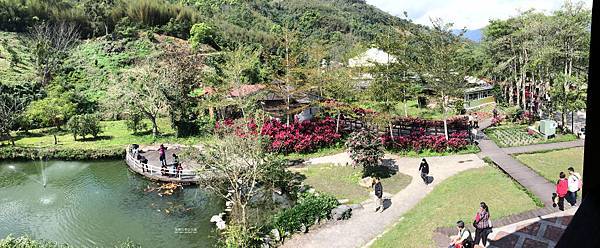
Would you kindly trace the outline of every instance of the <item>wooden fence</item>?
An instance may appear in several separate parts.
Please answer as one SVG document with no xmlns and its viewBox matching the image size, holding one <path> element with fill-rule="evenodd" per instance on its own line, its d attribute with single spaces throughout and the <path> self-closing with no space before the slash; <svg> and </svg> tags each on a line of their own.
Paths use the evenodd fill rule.
<svg viewBox="0 0 600 248">
<path fill-rule="evenodd" d="M 391 128 L 394 136 L 405 136 L 418 131 L 423 128 L 425 135 L 444 135 L 444 129 L 443 125 L 403 125 L 393 124 Z M 379 126 L 372 124 L 368 124 L 363 121 L 355 119 L 340 119 L 340 129 L 348 133 L 366 128 L 372 129 L 377 131 L 383 134 L 390 134 L 390 126 Z M 453 125 L 448 125 L 448 134 L 464 131 L 468 131 L 468 125 L 458 125 L 462 127 L 456 127 Z"/>
</svg>

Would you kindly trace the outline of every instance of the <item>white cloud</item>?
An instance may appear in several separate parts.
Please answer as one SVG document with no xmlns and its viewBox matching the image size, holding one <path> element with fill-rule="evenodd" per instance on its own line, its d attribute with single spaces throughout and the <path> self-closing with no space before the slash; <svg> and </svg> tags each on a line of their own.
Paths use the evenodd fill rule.
<svg viewBox="0 0 600 248">
<path fill-rule="evenodd" d="M 540 11 L 549 12 L 558 9 L 565 2 L 562 0 L 417 0 L 367 0 L 368 3 L 377 7 L 391 14 L 404 18 L 404 11 L 408 12 L 408 16 L 416 23 L 426 25 L 430 25 L 430 18 L 441 18 L 446 22 L 453 22 L 455 28 L 479 29 L 487 25 L 490 19 L 505 19 L 517 15 L 520 11 L 524 11 L 533 8 Z M 592 5 L 592 0 L 583 0 L 589 9 Z"/>
</svg>

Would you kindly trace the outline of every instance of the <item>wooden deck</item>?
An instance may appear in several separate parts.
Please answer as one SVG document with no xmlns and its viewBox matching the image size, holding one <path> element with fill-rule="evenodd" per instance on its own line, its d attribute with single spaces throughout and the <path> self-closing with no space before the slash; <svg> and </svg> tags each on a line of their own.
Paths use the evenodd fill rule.
<svg viewBox="0 0 600 248">
<path fill-rule="evenodd" d="M 188 161 L 181 161 L 183 169 L 180 175 L 174 175 L 172 163 L 172 153 L 178 153 L 182 150 L 178 147 L 172 147 L 167 149 L 166 154 L 168 168 L 167 172 L 171 175 L 167 176 L 161 174 L 161 164 L 159 160 L 159 155 L 157 150 L 150 147 L 140 147 L 139 155 L 140 154 L 148 159 L 147 165 L 144 165 L 134 157 L 131 146 L 128 146 L 126 152 L 126 163 L 131 171 L 135 172 L 153 181 L 167 182 L 180 183 L 185 185 L 192 184 L 197 184 L 200 178 L 197 176 L 194 164 Z M 146 167 L 146 169 L 142 170 L 142 166 Z"/>
</svg>

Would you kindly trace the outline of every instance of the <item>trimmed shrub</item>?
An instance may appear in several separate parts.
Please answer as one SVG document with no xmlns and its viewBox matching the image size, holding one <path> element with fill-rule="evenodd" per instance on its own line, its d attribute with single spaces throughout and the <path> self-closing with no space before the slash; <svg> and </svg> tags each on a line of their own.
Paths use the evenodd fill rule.
<svg viewBox="0 0 600 248">
<path fill-rule="evenodd" d="M 341 134 L 335 132 L 336 128 L 336 123 L 334 119 L 327 117 L 326 118 L 317 120 L 306 120 L 301 122 L 297 120 L 287 125 L 275 119 L 269 120 L 265 122 L 260 131 L 261 135 L 267 137 L 270 141 L 266 149 L 271 152 L 282 153 L 286 154 L 294 152 L 301 153 L 305 153 L 314 151 L 320 148 L 331 146 L 341 139 Z M 215 128 L 215 133 L 220 137 L 226 134 L 231 133 L 241 137 L 248 135 L 258 135 L 258 125 L 252 120 L 236 120 L 227 119 L 216 123 Z"/>
<path fill-rule="evenodd" d="M 125 157 L 125 147 L 117 146 L 112 147 L 108 147 L 100 149 L 87 149 L 65 148 L 58 147 L 42 148 L 20 147 L 0 147 L 0 160 L 34 160 L 43 157 L 48 159 L 65 160 L 82 160 L 105 159 L 121 159 Z"/>
<path fill-rule="evenodd" d="M 73 134 L 75 140 L 77 140 L 77 136 L 82 136 L 84 139 L 86 135 L 91 135 L 96 139 L 101 132 L 100 122 L 99 118 L 95 115 L 89 114 L 82 115 L 76 115 L 71 117 L 67 123 L 68 130 Z"/>
<path fill-rule="evenodd" d="M 363 167 L 363 174 L 366 176 L 370 176 L 373 168 L 379 165 L 379 161 L 383 158 L 384 154 L 384 149 L 383 145 L 376 132 L 366 129 L 364 129 L 357 132 L 352 133 L 348 139 L 345 144 L 348 152 L 355 165 Z"/>
<path fill-rule="evenodd" d="M 444 135 L 426 135 L 424 129 L 420 129 L 406 136 L 399 136 L 392 138 L 388 135 L 381 136 L 381 140 L 384 146 L 388 149 L 405 152 L 412 151 L 420 152 L 427 149 L 438 152 L 451 151 L 458 151 L 466 148 L 469 143 L 469 133 L 465 131 L 450 133 L 447 141 Z"/>
<path fill-rule="evenodd" d="M 299 198 L 296 204 L 292 208 L 286 209 L 277 214 L 273 217 L 272 224 L 277 229 L 283 234 L 287 232 L 292 233 L 299 231 L 303 224 L 307 227 L 309 227 L 314 224 L 317 219 L 329 219 L 331 210 L 339 205 L 337 199 L 331 195 L 323 194 L 303 193 Z"/>
<path fill-rule="evenodd" d="M 306 120 L 301 122 L 297 120 L 287 125 L 275 119 L 267 121 L 262 127 L 261 134 L 269 137 L 271 141 L 270 151 L 287 154 L 292 152 L 303 153 L 314 151 L 320 148 L 331 146 L 341 139 L 341 134 L 336 132 L 336 121 L 329 117 L 317 120 Z"/>
</svg>

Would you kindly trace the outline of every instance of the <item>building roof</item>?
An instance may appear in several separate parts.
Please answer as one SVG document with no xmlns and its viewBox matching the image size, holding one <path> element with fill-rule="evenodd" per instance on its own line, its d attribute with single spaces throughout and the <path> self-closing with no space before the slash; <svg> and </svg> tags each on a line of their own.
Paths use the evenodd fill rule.
<svg viewBox="0 0 600 248">
<path fill-rule="evenodd" d="M 389 54 L 384 51 L 377 48 L 371 48 L 363 53 L 355 57 L 348 60 L 348 67 L 369 67 L 374 66 L 377 64 L 385 64 L 398 62 L 395 56 Z"/>
<path fill-rule="evenodd" d="M 467 76 L 466 75 L 465 80 L 467 83 L 468 88 L 463 92 L 467 93 L 471 93 L 476 92 L 489 90 L 493 89 L 493 85 L 487 82 L 486 80 L 477 78 L 472 76 Z"/>
<path fill-rule="evenodd" d="M 467 93 L 472 93 L 476 92 L 485 91 L 493 89 L 493 86 L 491 85 L 485 85 L 483 86 L 478 86 L 466 89 L 464 92 Z"/>
</svg>

